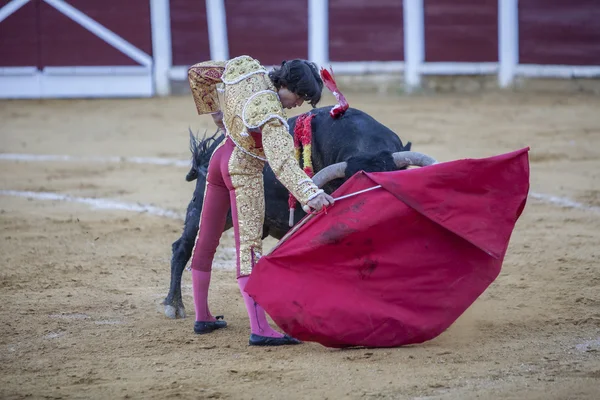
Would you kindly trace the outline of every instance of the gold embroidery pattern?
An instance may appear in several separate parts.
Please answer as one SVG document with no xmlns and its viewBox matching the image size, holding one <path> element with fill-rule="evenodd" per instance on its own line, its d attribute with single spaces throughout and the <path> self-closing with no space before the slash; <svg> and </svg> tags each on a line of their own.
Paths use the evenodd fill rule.
<svg viewBox="0 0 600 400">
<path fill-rule="evenodd" d="M 240 276 L 250 275 L 254 262 L 253 253 L 262 255 L 262 232 L 264 220 L 265 205 L 264 200 L 264 187 L 262 171 L 264 166 L 264 162 L 244 152 L 236 146 L 232 153 L 228 165 L 229 172 L 235 192 L 237 214 L 238 218 L 238 232 L 240 247 L 238 254 L 240 270 Z"/>
<path fill-rule="evenodd" d="M 220 111 L 220 107 L 218 94 L 216 86 L 221 82 L 221 77 L 225 69 L 225 62 L 213 61 L 208 61 L 196 64 L 189 68 L 188 73 L 188 79 L 198 114 L 203 114 L 216 112 Z"/>
<path fill-rule="evenodd" d="M 271 89 L 275 90 L 270 83 L 270 79 L 264 74 L 255 74 L 235 84 L 226 85 L 225 89 L 224 122 L 228 133 L 237 145 L 243 148 L 256 157 L 265 160 L 264 152 L 260 143 L 256 143 L 253 137 L 248 133 L 248 129 L 245 125 L 242 118 L 244 107 L 251 96 L 258 92 Z"/>
<path fill-rule="evenodd" d="M 227 68 L 222 77 L 223 82 L 229 84 L 233 84 L 237 82 L 242 77 L 252 73 L 255 73 L 261 70 L 265 72 L 267 71 L 262 67 L 258 61 L 248 56 L 240 56 L 230 60 L 225 66 Z"/>
<path fill-rule="evenodd" d="M 274 91 L 262 91 L 252 96 L 245 104 L 243 110 L 243 120 L 247 128 L 252 129 L 262 126 L 271 119 L 277 119 L 283 122 L 287 125 L 287 121 L 280 101 L 277 95 Z"/>
<path fill-rule="evenodd" d="M 263 148 L 267 157 L 270 166 L 279 181 L 303 204 L 318 194 L 319 190 L 318 188 L 300 167 L 295 157 L 295 151 L 292 137 L 288 133 L 284 125 L 279 120 L 272 120 L 263 126 L 262 135 Z"/>
</svg>

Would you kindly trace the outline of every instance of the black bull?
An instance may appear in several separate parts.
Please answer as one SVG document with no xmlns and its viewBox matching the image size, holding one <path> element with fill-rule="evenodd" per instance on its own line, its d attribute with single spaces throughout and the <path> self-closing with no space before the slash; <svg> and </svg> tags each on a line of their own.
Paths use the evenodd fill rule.
<svg viewBox="0 0 600 400">
<path fill-rule="evenodd" d="M 314 115 L 312 122 L 312 160 L 315 173 L 330 165 L 342 162 L 346 162 L 343 178 L 334 179 L 324 184 L 323 189 L 330 194 L 356 172 L 362 170 L 367 172 L 390 171 L 399 169 L 394 160 L 393 153 L 409 151 L 411 146 L 409 141 L 405 146 L 395 133 L 362 111 L 350 107 L 342 117 L 335 119 L 331 118 L 329 114 L 330 107 L 323 107 L 311 111 Z M 188 181 L 197 180 L 193 197 L 188 206 L 182 236 L 172 244 L 171 279 L 169 294 L 164 301 L 166 315 L 170 318 L 185 317 L 185 310 L 181 295 L 181 279 L 184 268 L 191 256 L 199 226 L 200 213 L 202 208 L 206 179 L 206 172 L 210 157 L 218 144 L 225 138 L 221 135 L 198 141 L 191 135 L 190 147 L 193 154 L 192 167 L 186 178 Z M 263 238 L 270 236 L 280 240 L 290 228 L 289 223 L 288 190 L 277 180 L 267 163 L 264 170 L 265 203 L 266 209 L 263 230 Z M 298 222 L 305 214 L 301 207 L 297 204 L 294 223 Z M 231 213 L 229 213 L 224 231 L 232 227 Z M 290 132 L 294 129 L 296 117 L 288 120 Z"/>
</svg>

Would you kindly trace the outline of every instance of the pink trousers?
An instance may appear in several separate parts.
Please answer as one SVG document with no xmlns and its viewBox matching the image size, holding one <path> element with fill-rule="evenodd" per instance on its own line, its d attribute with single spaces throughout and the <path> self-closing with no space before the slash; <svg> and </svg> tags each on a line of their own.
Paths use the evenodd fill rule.
<svg viewBox="0 0 600 400">
<path fill-rule="evenodd" d="M 196 239 L 190 268 L 202 271 L 211 271 L 213 260 L 225 225 L 227 214 L 230 208 L 232 212 L 236 249 L 236 268 L 238 277 L 249 275 L 254 265 L 262 253 L 262 233 L 264 218 L 264 195 L 263 172 L 264 162 L 246 153 L 236 146 L 228 136 L 214 152 L 209 164 L 206 184 L 198 234 Z"/>
</svg>

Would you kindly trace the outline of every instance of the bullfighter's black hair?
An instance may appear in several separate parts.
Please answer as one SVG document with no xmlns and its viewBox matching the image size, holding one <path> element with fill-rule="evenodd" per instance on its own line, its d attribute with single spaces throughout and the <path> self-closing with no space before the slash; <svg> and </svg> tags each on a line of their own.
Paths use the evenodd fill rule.
<svg viewBox="0 0 600 400">
<path fill-rule="evenodd" d="M 323 83 L 316 65 L 310 61 L 298 59 L 287 61 L 283 61 L 280 68 L 276 68 L 268 74 L 277 89 L 280 89 L 283 85 L 289 90 L 302 98 L 314 108 L 320 100 L 323 87 Z"/>
</svg>

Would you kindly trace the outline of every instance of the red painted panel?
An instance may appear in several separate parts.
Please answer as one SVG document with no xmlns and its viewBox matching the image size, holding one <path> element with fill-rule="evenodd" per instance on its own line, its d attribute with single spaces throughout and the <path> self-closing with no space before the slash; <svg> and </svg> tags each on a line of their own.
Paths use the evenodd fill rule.
<svg viewBox="0 0 600 400">
<path fill-rule="evenodd" d="M 424 4 L 425 44 L 425 60 L 429 62 L 498 62 L 498 0 L 425 0 Z"/>
<path fill-rule="evenodd" d="M 264 65 L 279 65 L 283 60 L 308 57 L 308 0 L 283 1 L 279 0 L 227 0 L 225 3 L 230 57 L 246 55 L 256 58 Z"/>
<path fill-rule="evenodd" d="M 189 66 L 201 61 L 210 60 L 210 48 L 209 43 L 205 1 L 193 0 L 170 0 L 171 33 L 172 37 L 172 55 L 173 65 L 180 65 Z"/>
<path fill-rule="evenodd" d="M 123 65 L 139 65 L 139 64 L 80 25 L 46 3 L 42 2 L 40 7 L 41 37 L 41 61 L 43 66 L 100 66 Z"/>
<path fill-rule="evenodd" d="M 152 56 L 152 46 L 150 12 L 150 0 L 67 0 L 68 3 L 107 28 L 148 54 Z"/>
<path fill-rule="evenodd" d="M 527 64 L 589 65 L 600 65 L 600 1 L 596 0 L 521 0 L 519 4 L 519 51 L 520 63 Z"/>
<path fill-rule="evenodd" d="M 398 0 L 329 0 L 329 51 L 331 61 L 400 61 L 404 60 L 403 13 L 402 1 Z"/>
<path fill-rule="evenodd" d="M 0 23 L 0 67 L 31 66 L 38 66 L 39 62 L 39 44 L 37 16 L 39 1 L 27 3 L 14 13 Z M 7 0 L 0 1 L 0 8 L 7 4 Z"/>
</svg>

